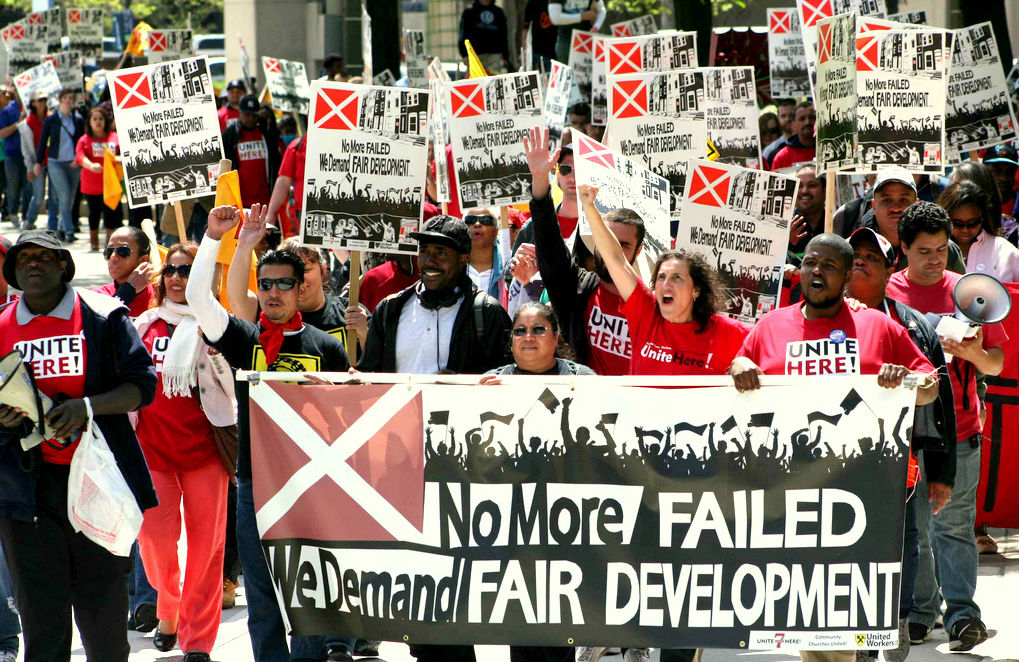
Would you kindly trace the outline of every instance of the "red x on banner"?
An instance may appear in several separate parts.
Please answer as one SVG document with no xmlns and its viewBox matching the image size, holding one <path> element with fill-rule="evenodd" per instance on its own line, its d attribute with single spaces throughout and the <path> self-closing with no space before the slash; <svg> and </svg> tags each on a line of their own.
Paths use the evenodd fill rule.
<svg viewBox="0 0 1019 662">
<path fill-rule="evenodd" d="M 831 59 L 831 46 L 832 34 L 831 32 L 832 22 L 827 22 L 818 25 L 818 63 L 826 62 Z"/>
<path fill-rule="evenodd" d="M 612 27 L 614 37 L 627 37 L 632 36 L 629 24 L 624 24 Z"/>
<path fill-rule="evenodd" d="M 769 12 L 769 31 L 774 34 L 783 34 L 788 33 L 791 29 L 791 25 L 790 21 L 791 15 L 791 11 L 786 10 L 784 11 L 773 11 Z"/>
<path fill-rule="evenodd" d="M 274 59 L 266 59 L 262 61 L 264 62 L 265 68 L 268 73 L 281 73 L 281 68 L 280 63 Z"/>
<path fill-rule="evenodd" d="M 48 55 L 43 57 L 43 62 L 48 62 L 52 63 L 55 68 L 57 65 L 57 60 L 56 56 L 52 55 Z"/>
<path fill-rule="evenodd" d="M 549 89 L 556 89 L 558 83 L 561 79 L 564 69 L 563 65 L 558 62 L 554 61 L 552 63 L 552 69 L 549 78 Z"/>
<path fill-rule="evenodd" d="M 114 76 L 113 95 L 118 107 L 122 109 L 128 109 L 147 105 L 152 102 L 152 95 L 149 81 L 144 72 L 134 72 Z"/>
<path fill-rule="evenodd" d="M 13 25 L 10 31 L 9 38 L 15 40 L 24 38 L 25 31 L 24 26 L 20 25 Z"/>
<path fill-rule="evenodd" d="M 821 19 L 829 17 L 833 15 L 831 0 L 800 0 L 801 24 L 805 27 L 814 27 Z"/>
<path fill-rule="evenodd" d="M 619 74 L 632 73 L 641 71 L 641 55 L 640 40 L 633 39 L 622 41 L 614 41 L 610 43 L 607 62 L 609 74 Z"/>
<path fill-rule="evenodd" d="M 689 200 L 705 206 L 726 207 L 729 193 L 731 173 L 727 170 L 708 166 L 697 165 L 691 178 Z"/>
<path fill-rule="evenodd" d="M 451 104 L 452 116 L 457 118 L 464 117 L 471 117 L 481 115 L 485 112 L 484 94 L 483 89 L 481 84 L 466 84 L 451 87 Z"/>
<path fill-rule="evenodd" d="M 594 41 L 594 54 L 593 56 L 595 61 L 604 62 L 605 60 L 605 54 L 606 52 L 603 38 L 599 38 Z"/>
<path fill-rule="evenodd" d="M 42 25 L 42 15 L 39 13 L 33 13 L 28 15 L 28 24 L 33 25 Z"/>
<path fill-rule="evenodd" d="M 856 46 L 857 56 L 856 61 L 857 71 L 873 71 L 878 70 L 879 35 L 868 34 L 859 35 L 856 39 Z"/>
<path fill-rule="evenodd" d="M 81 11 L 77 9 L 72 9 L 68 11 L 68 22 L 77 24 L 81 22 L 82 18 Z"/>
<path fill-rule="evenodd" d="M 623 119 L 638 117 L 644 117 L 647 113 L 648 106 L 647 81 L 643 80 L 613 80 L 611 94 L 613 117 Z"/>
<path fill-rule="evenodd" d="M 357 92 L 352 90 L 329 88 L 323 88 L 319 92 L 315 105 L 313 123 L 315 127 L 324 129 L 347 130 L 357 129 L 358 125 L 359 97 Z"/>
<path fill-rule="evenodd" d="M 603 145 L 579 133 L 577 136 L 579 142 L 578 151 L 578 155 L 588 162 L 593 164 L 612 169 L 615 169 L 614 156 L 612 152 Z"/>
<path fill-rule="evenodd" d="M 27 72 L 18 76 L 14 79 L 16 86 L 23 87 L 29 85 L 32 81 L 32 75 Z"/>
<path fill-rule="evenodd" d="M 575 31 L 573 34 L 573 39 L 571 45 L 571 49 L 580 53 L 590 53 L 592 48 L 592 35 L 585 33 Z"/>
<path fill-rule="evenodd" d="M 166 50 L 167 38 L 167 33 L 160 31 L 152 31 L 149 35 L 149 50 L 155 52 L 161 52 Z"/>
</svg>

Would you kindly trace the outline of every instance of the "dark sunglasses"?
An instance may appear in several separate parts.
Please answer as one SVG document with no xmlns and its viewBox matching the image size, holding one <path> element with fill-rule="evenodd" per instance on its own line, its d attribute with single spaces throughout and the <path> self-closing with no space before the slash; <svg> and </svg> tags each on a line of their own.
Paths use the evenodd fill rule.
<svg viewBox="0 0 1019 662">
<path fill-rule="evenodd" d="M 520 338 L 530 333 L 536 337 L 544 336 L 549 330 L 549 328 L 543 325 L 535 325 L 529 328 L 523 326 L 512 329 L 512 336 Z"/>
<path fill-rule="evenodd" d="M 476 224 L 480 224 L 484 226 L 495 226 L 495 218 L 490 215 L 467 215 L 465 218 L 465 223 L 469 226 Z"/>
<path fill-rule="evenodd" d="M 114 253 L 120 258 L 125 259 L 131 256 L 133 251 L 129 246 L 122 246 L 112 247 L 108 246 L 104 250 L 103 254 L 105 259 L 109 261 Z"/>
<path fill-rule="evenodd" d="M 574 172 L 574 167 L 567 164 L 562 164 L 558 166 L 558 173 L 563 176 L 566 177 L 570 175 Z"/>
<path fill-rule="evenodd" d="M 278 278 L 274 279 L 268 278 L 259 278 L 257 281 L 258 290 L 263 291 L 270 291 L 274 285 L 281 291 L 290 291 L 297 285 L 298 281 L 294 278 Z"/>
<path fill-rule="evenodd" d="M 964 230 L 968 230 L 978 228 L 983 224 L 981 219 L 971 221 L 967 222 L 952 220 L 952 224 L 953 228 Z"/>
<path fill-rule="evenodd" d="M 168 277 L 177 274 L 182 279 L 188 279 L 191 271 L 192 265 L 188 264 L 178 266 L 172 265 L 165 265 L 161 272 L 164 277 Z"/>
</svg>

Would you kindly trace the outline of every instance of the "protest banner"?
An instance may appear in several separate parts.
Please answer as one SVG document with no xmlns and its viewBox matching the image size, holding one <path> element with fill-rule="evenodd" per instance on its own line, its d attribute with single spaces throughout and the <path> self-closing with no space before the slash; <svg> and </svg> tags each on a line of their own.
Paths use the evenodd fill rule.
<svg viewBox="0 0 1019 662">
<path fill-rule="evenodd" d="M 963 153 L 1015 140 L 1017 131 L 1015 112 L 1010 101 L 999 53 L 991 23 L 985 22 L 954 31 L 945 120 L 948 163 L 956 163 L 964 159 Z"/>
<path fill-rule="evenodd" d="M 707 149 L 707 122 L 705 112 L 705 82 L 704 69 L 660 72 L 643 72 L 609 77 L 610 116 L 606 142 L 608 148 L 645 165 L 652 172 L 666 179 L 669 183 L 670 219 L 679 220 L 688 159 L 705 157 Z M 620 206 L 629 207 L 624 201 Z"/>
<path fill-rule="evenodd" d="M 388 69 L 384 69 L 383 71 L 373 77 L 372 84 L 376 86 L 391 87 L 395 87 L 397 82 L 392 72 Z"/>
<path fill-rule="evenodd" d="M 551 60 L 551 70 L 548 76 L 548 83 L 544 100 L 543 112 L 545 123 L 549 131 L 549 148 L 553 152 L 561 143 L 563 130 L 565 125 L 569 99 L 572 87 L 572 70 L 567 66 L 555 60 Z"/>
<path fill-rule="evenodd" d="M 640 72 L 665 71 L 694 68 L 698 66 L 696 42 L 696 32 L 674 32 L 666 34 L 659 34 L 628 38 L 607 39 L 607 75 L 615 75 Z"/>
<path fill-rule="evenodd" d="M 404 29 L 404 47 L 407 83 L 410 88 L 428 89 L 428 58 L 426 52 L 425 32 L 421 30 L 414 30 Z"/>
<path fill-rule="evenodd" d="M 607 641 L 626 647 L 765 649 L 888 649 L 896 646 L 906 468 L 915 392 L 904 388 L 881 389 L 874 375 L 822 379 L 770 378 L 761 390 L 742 396 L 720 378 L 642 380 L 588 377 L 550 385 L 525 377 L 498 387 L 420 383 L 304 386 L 282 382 L 278 373 L 259 373 L 249 386 L 252 479 L 256 522 L 281 612 L 295 635 L 346 634 L 425 644 L 595 645 Z M 856 338 L 788 343 L 789 368 L 807 371 L 856 362 Z M 675 388 L 632 388 L 637 385 L 688 386 L 678 401 Z"/>
<path fill-rule="evenodd" d="M 223 156 L 217 111 L 206 57 L 200 57 L 118 70 L 108 75 L 119 139 L 130 208 L 205 196 L 215 192 L 219 163 Z"/>
<path fill-rule="evenodd" d="M 856 14 L 845 13 L 823 19 L 817 25 L 819 47 L 818 52 L 816 96 L 817 133 L 816 144 L 816 159 L 818 171 L 832 175 L 834 171 L 855 166 L 857 159 L 857 107 L 858 103 L 856 71 Z"/>
<path fill-rule="evenodd" d="M 883 18 L 887 12 L 884 0 L 796 0 L 799 16 L 805 56 L 811 89 L 814 90 L 816 83 L 816 71 L 818 51 L 817 24 L 822 19 L 845 13 L 854 13 L 861 17 Z M 817 95 L 815 90 L 811 97 L 816 99 Z"/>
<path fill-rule="evenodd" d="M 406 235 L 420 227 L 424 186 L 421 176 L 427 160 L 428 91 L 321 81 L 312 83 L 312 105 L 307 140 L 303 213 L 301 221 L 301 242 L 307 245 L 371 252 L 417 253 L 417 244 Z"/>
<path fill-rule="evenodd" d="M 591 100 L 591 125 L 606 126 L 608 117 L 607 60 L 606 37 L 596 35 L 592 37 L 593 48 L 592 63 Z"/>
<path fill-rule="evenodd" d="M 888 15 L 888 20 L 900 23 L 920 25 L 927 25 L 927 17 L 926 10 L 921 9 L 917 10 L 893 14 Z"/>
<path fill-rule="evenodd" d="M 154 64 L 191 57 L 193 53 L 193 42 L 192 31 L 188 29 L 180 30 L 154 30 L 149 33 L 146 55 L 150 64 Z"/>
<path fill-rule="evenodd" d="M 577 185 L 588 185 L 598 187 L 599 191 L 594 204 L 601 214 L 619 208 L 630 209 L 639 215 L 644 224 L 646 232 L 643 245 L 645 255 L 652 260 L 671 245 L 669 180 L 653 172 L 638 158 L 632 159 L 612 151 L 604 145 L 578 132 L 574 132 L 574 161 Z M 578 234 L 588 245 L 589 249 L 593 250 L 590 225 L 581 205 L 579 209 Z"/>
<path fill-rule="evenodd" d="M 18 92 L 19 96 L 26 104 L 40 94 L 45 94 L 48 100 L 48 106 L 52 109 L 56 107 L 58 100 L 58 95 L 63 86 L 56 70 L 51 61 L 45 61 L 32 68 L 24 71 L 13 78 L 13 82 Z"/>
<path fill-rule="evenodd" d="M 14 76 L 38 65 L 43 56 L 47 54 L 46 25 L 39 23 L 29 23 L 27 17 L 7 26 L 0 32 L 6 51 L 8 76 Z"/>
<path fill-rule="evenodd" d="M 251 70 L 251 58 L 242 37 L 238 34 L 238 42 L 240 59 L 242 74 L 245 84 L 245 90 L 249 93 L 254 93 L 254 77 Z"/>
<path fill-rule="evenodd" d="M 593 67 L 593 41 L 597 34 L 578 30 L 573 30 L 568 60 L 568 65 L 573 73 L 573 86 L 570 101 L 570 105 L 582 102 L 591 103 Z"/>
<path fill-rule="evenodd" d="M 65 51 L 44 56 L 43 61 L 51 62 L 55 69 L 62 88 L 78 93 L 84 93 L 84 85 L 81 53 L 74 51 Z"/>
<path fill-rule="evenodd" d="M 47 53 L 54 53 L 59 52 L 62 48 L 61 42 L 64 31 L 64 12 L 59 8 L 55 8 L 31 13 L 26 16 L 26 21 L 30 24 L 44 26 L 44 37 L 47 48 Z"/>
<path fill-rule="evenodd" d="M 938 173 L 944 170 L 946 83 L 949 64 L 949 35 L 948 31 L 918 26 L 910 26 L 906 28 L 857 33 L 856 44 L 857 131 L 858 135 L 856 173 L 875 172 L 886 165 L 899 165 L 914 173 Z"/>
<path fill-rule="evenodd" d="M 447 207 L 446 203 L 451 202 L 447 156 L 449 112 L 446 102 L 448 95 L 444 87 L 451 81 L 446 73 L 439 58 L 433 58 L 428 67 L 430 98 L 429 122 L 435 172 L 436 202 L 440 203 L 445 214 Z"/>
<path fill-rule="evenodd" d="M 371 18 L 367 10 L 366 2 L 361 2 L 361 51 L 363 66 L 362 76 L 364 80 L 371 80 L 373 76 L 372 47 L 372 31 Z"/>
<path fill-rule="evenodd" d="M 80 52 L 84 58 L 99 61 L 102 57 L 104 18 L 104 10 L 100 8 L 66 8 L 66 26 L 69 43 L 69 50 Z"/>
<path fill-rule="evenodd" d="M 756 101 L 756 81 L 753 67 L 710 67 L 700 69 L 704 75 L 705 97 L 704 109 L 707 120 L 707 136 L 717 155 L 713 160 L 749 168 L 761 168 L 761 150 Z"/>
<path fill-rule="evenodd" d="M 524 153 L 522 140 L 528 129 L 538 126 L 544 128 L 543 105 L 538 75 L 535 71 L 450 82 L 446 89 L 450 112 L 449 130 L 455 174 L 461 208 L 465 213 L 472 208 L 510 205 L 529 201 L 531 177 Z"/>
<path fill-rule="evenodd" d="M 789 236 L 789 225 L 795 212 L 798 179 L 787 175 L 700 160 L 691 160 L 682 205 L 682 220 L 675 246 L 701 254 L 718 272 L 726 291 L 726 311 L 733 318 L 751 324 L 777 306 Z"/>
<path fill-rule="evenodd" d="M 794 9 L 768 9 L 768 41 L 770 84 L 770 93 L 773 98 L 797 98 L 810 96 L 811 92 L 804 49 L 803 39 L 800 33 L 800 24 L 798 12 Z"/>
<path fill-rule="evenodd" d="M 310 91 L 304 63 L 300 61 L 262 56 L 261 60 L 268 88 L 274 108 L 286 113 L 296 112 L 302 114 L 309 113 Z"/>
<path fill-rule="evenodd" d="M 615 23 L 610 26 L 612 37 L 628 37 L 655 34 L 658 29 L 657 23 L 653 15 L 644 15 L 633 19 Z"/>
</svg>

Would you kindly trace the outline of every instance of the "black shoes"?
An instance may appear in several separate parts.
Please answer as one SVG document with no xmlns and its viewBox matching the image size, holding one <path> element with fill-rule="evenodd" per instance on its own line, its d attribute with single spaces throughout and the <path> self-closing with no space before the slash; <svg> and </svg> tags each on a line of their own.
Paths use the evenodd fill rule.
<svg viewBox="0 0 1019 662">
<path fill-rule="evenodd" d="M 979 618 L 964 618 L 955 622 L 950 629 L 949 638 L 949 650 L 955 652 L 968 651 L 987 640 L 988 634 L 985 626 Z"/>
<path fill-rule="evenodd" d="M 170 651 L 177 645 L 177 633 L 165 634 L 157 630 L 153 640 L 153 646 L 158 650 L 164 652 Z"/>
<path fill-rule="evenodd" d="M 191 651 L 186 653 L 183 658 L 183 662 L 212 662 L 209 654 L 203 651 Z"/>
<path fill-rule="evenodd" d="M 136 609 L 133 615 L 129 620 L 128 628 L 145 633 L 149 632 L 156 628 L 158 621 L 156 613 L 156 605 L 153 603 L 142 603 Z"/>
<path fill-rule="evenodd" d="M 913 622 L 909 622 L 908 626 L 909 638 L 910 644 L 919 645 L 923 643 L 931 638 L 932 628 L 921 623 Z"/>
<path fill-rule="evenodd" d="M 349 653 L 345 646 L 330 646 L 327 653 L 327 662 L 353 662 L 353 658 Z"/>
</svg>

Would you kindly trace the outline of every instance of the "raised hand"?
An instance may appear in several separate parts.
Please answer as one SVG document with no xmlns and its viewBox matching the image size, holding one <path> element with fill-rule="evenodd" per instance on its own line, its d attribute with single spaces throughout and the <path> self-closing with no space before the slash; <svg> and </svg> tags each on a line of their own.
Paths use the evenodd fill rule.
<svg viewBox="0 0 1019 662">
<path fill-rule="evenodd" d="M 242 212 L 235 207 L 226 205 L 213 208 L 209 213 L 206 234 L 210 239 L 219 240 L 228 232 L 232 230 L 242 219 Z"/>
<path fill-rule="evenodd" d="M 528 130 L 523 140 L 525 154 L 532 177 L 532 195 L 537 198 L 542 198 L 547 194 L 550 187 L 549 178 L 558 161 L 560 150 L 558 149 L 553 153 L 549 154 L 549 130 L 535 127 Z"/>
<path fill-rule="evenodd" d="M 246 249 L 253 249 L 265 237 L 267 230 L 267 224 L 266 213 L 269 206 L 263 206 L 256 203 L 252 208 L 241 226 L 240 232 L 238 236 L 238 248 L 243 247 Z"/>
</svg>

